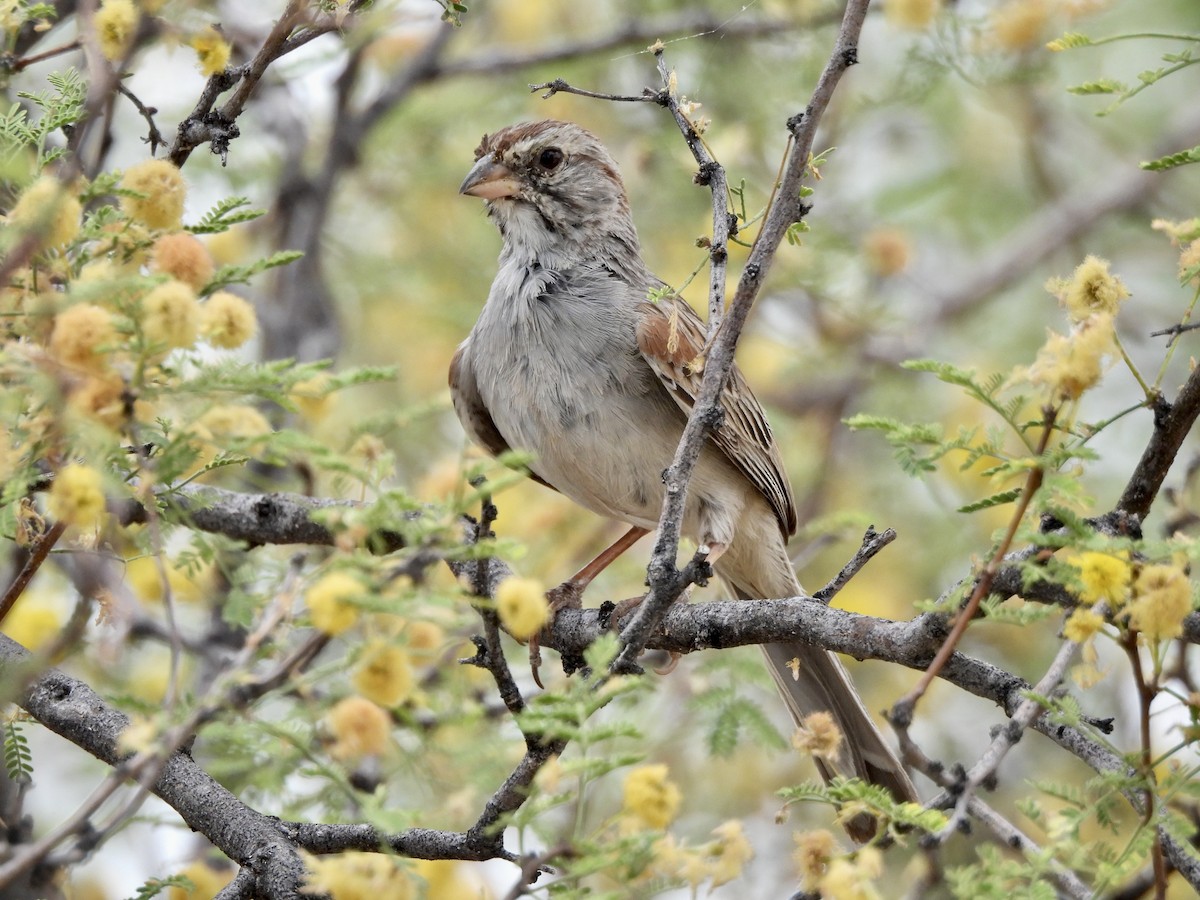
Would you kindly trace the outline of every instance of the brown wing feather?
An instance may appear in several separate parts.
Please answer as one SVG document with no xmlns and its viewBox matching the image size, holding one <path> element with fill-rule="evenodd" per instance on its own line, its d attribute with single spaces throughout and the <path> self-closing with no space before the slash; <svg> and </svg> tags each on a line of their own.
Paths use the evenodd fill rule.
<svg viewBox="0 0 1200 900">
<path fill-rule="evenodd" d="M 499 431 L 489 410 L 481 397 L 469 359 L 466 354 L 467 346 L 465 341 L 456 351 L 451 361 L 449 372 L 449 384 L 454 408 L 462 425 L 470 438 L 493 456 L 498 456 L 512 449 Z M 532 479 L 552 489 L 557 489 L 535 473 L 527 472 Z"/>
<path fill-rule="evenodd" d="M 798 523 L 795 503 L 778 448 L 764 411 L 735 364 L 719 399 L 725 415 L 724 422 L 709 438 L 751 482 L 771 505 L 785 536 L 793 534 Z M 644 302 L 637 332 L 639 349 L 682 410 L 689 415 L 692 411 L 703 373 L 703 364 L 700 358 L 704 343 L 703 322 L 685 301 L 676 299 L 657 303 Z"/>
</svg>

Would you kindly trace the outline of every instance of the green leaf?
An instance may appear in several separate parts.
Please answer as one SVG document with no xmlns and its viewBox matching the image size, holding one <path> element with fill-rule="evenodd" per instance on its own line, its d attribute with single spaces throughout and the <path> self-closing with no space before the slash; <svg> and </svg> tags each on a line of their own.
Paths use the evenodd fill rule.
<svg viewBox="0 0 1200 900">
<path fill-rule="evenodd" d="M 1052 51 L 1061 51 L 1083 47 L 1091 46 L 1093 42 L 1089 37 L 1081 33 L 1066 32 L 1060 37 L 1048 43 L 1046 48 Z"/>
<path fill-rule="evenodd" d="M 1143 170 L 1152 171 L 1162 171 L 1193 163 L 1200 162 L 1200 145 L 1195 147 L 1153 160 L 1140 162 L 1140 166 Z"/>
<path fill-rule="evenodd" d="M 33 770 L 32 763 L 32 756 L 27 739 L 20 729 L 19 723 L 15 720 L 10 720 L 5 724 L 4 739 L 4 754 L 6 770 L 9 778 L 15 781 L 19 780 L 24 781 L 32 777 Z"/>
<path fill-rule="evenodd" d="M 252 277 L 264 271 L 291 263 L 304 256 L 303 251 L 286 250 L 277 252 L 266 258 L 244 266 L 230 265 L 222 266 L 204 288 L 203 293 L 207 295 L 231 285 L 248 283 Z"/>
<path fill-rule="evenodd" d="M 210 234 L 224 232 L 233 225 L 254 220 L 265 214 L 266 210 L 256 209 L 242 209 L 251 203 L 247 197 L 230 197 L 220 201 L 194 225 L 186 227 L 186 231 L 196 234 Z"/>
<path fill-rule="evenodd" d="M 194 891 L 195 885 L 185 876 L 177 875 L 162 879 L 154 878 L 150 879 L 140 886 L 130 900 L 150 900 L 158 895 L 168 888 L 176 887 L 186 892 Z"/>
<path fill-rule="evenodd" d="M 970 513 L 1013 502 L 1021 496 L 1022 488 L 1014 488 L 976 501 L 972 503 L 959 507 L 957 511 L 961 513 Z"/>
<path fill-rule="evenodd" d="M 1077 95 L 1100 95 L 1125 93 L 1128 89 L 1128 85 L 1112 79 L 1099 79 L 1094 81 L 1085 82 L 1081 84 L 1068 87 L 1066 92 Z"/>
</svg>

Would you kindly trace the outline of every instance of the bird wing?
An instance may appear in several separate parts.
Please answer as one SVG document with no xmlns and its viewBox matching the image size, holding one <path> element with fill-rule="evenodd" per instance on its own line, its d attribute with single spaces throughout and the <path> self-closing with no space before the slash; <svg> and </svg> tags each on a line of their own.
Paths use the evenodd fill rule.
<svg viewBox="0 0 1200 900">
<path fill-rule="evenodd" d="M 735 364 L 718 399 L 724 414 L 724 421 L 710 433 L 710 439 L 751 482 L 770 504 L 786 537 L 794 534 L 797 524 L 797 513 L 794 499 L 773 434 L 762 407 Z M 700 318 L 685 301 L 677 297 L 657 302 L 645 301 L 640 306 L 637 340 L 641 353 L 683 412 L 690 415 L 700 388 L 703 372 L 704 327 Z"/>
<path fill-rule="evenodd" d="M 451 362 L 449 372 L 449 384 L 454 408 L 462 425 L 471 439 L 493 456 L 500 456 L 512 449 L 499 430 L 480 393 L 468 352 L 470 341 L 470 337 L 457 348 Z M 533 480 L 553 489 L 557 489 L 535 473 L 526 471 Z"/>
</svg>

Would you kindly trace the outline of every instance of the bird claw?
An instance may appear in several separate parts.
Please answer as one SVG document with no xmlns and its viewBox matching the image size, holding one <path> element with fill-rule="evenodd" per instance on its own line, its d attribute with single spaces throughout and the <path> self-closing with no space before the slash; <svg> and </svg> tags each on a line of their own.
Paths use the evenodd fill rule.
<svg viewBox="0 0 1200 900">
<path fill-rule="evenodd" d="M 573 579 L 564 582 L 546 593 L 549 612 L 546 628 L 551 628 L 560 610 L 565 609 L 578 609 L 582 607 L 582 595 L 586 585 Z M 544 689 L 539 672 L 542 661 L 540 650 L 540 635 L 535 634 L 529 640 L 528 646 L 530 667 L 533 680 L 539 688 Z"/>
<path fill-rule="evenodd" d="M 660 676 L 665 676 L 674 671 L 683 655 L 677 651 L 669 651 L 669 660 L 664 666 L 654 668 L 653 671 Z"/>
</svg>

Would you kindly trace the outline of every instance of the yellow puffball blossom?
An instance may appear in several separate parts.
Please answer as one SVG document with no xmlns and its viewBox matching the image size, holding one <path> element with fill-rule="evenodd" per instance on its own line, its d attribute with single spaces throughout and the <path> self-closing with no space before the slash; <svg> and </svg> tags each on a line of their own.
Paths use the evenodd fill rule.
<svg viewBox="0 0 1200 900">
<path fill-rule="evenodd" d="M 1012 51 L 1026 50 L 1041 44 L 1052 9 L 1050 4 L 1043 0 L 1012 0 L 997 9 L 991 15 L 989 36 L 993 43 L 1001 49 Z"/>
<path fill-rule="evenodd" d="M 114 374 L 87 377 L 79 386 L 71 390 L 68 400 L 69 407 L 115 430 L 120 427 L 126 416 L 126 381 Z M 135 412 L 140 404 L 134 402 Z"/>
<path fill-rule="evenodd" d="M 106 359 L 106 351 L 112 349 L 118 337 L 110 313 L 101 307 L 91 304 L 77 304 L 56 315 L 48 346 L 50 354 L 62 364 L 92 372 L 104 370 Z"/>
<path fill-rule="evenodd" d="M 843 735 L 829 712 L 819 711 L 806 716 L 792 738 L 793 746 L 816 757 L 824 759 L 836 759 L 843 739 Z"/>
<path fill-rule="evenodd" d="M 197 423 L 205 428 L 215 438 L 247 441 L 267 436 L 274 432 L 270 423 L 260 411 L 253 407 L 241 404 L 213 406 L 197 419 Z"/>
<path fill-rule="evenodd" d="M 831 900 L 878 900 L 881 896 L 872 882 L 881 876 L 883 871 L 881 853 L 876 848 L 868 846 L 860 849 L 853 861 L 845 857 L 832 860 L 819 885 L 820 895 Z"/>
<path fill-rule="evenodd" d="M 351 681 L 360 694 L 380 706 L 390 708 L 401 704 L 411 696 L 415 683 L 412 667 L 407 653 L 400 648 L 385 644 L 379 644 L 366 651 Z"/>
<path fill-rule="evenodd" d="M 65 466 L 56 473 L 47 498 L 48 510 L 54 519 L 83 528 L 94 527 L 105 513 L 106 505 L 101 474 L 95 469 L 85 465 L 72 463 Z"/>
<path fill-rule="evenodd" d="M 102 53 L 109 61 L 118 61 L 124 58 L 136 33 L 139 21 L 139 11 L 131 0 L 104 0 L 94 16 L 93 23 Z"/>
<path fill-rule="evenodd" d="M 325 374 L 320 374 L 311 378 L 300 381 L 295 384 L 289 394 L 289 398 L 296 406 L 302 416 L 311 422 L 317 422 L 326 417 L 332 408 L 333 397 L 328 391 L 330 380 L 329 376 Z"/>
<path fill-rule="evenodd" d="M 678 813 L 682 798 L 679 788 L 668 777 L 668 767 L 664 764 L 646 764 L 632 768 L 623 782 L 623 813 L 650 829 L 663 830 L 674 820 Z"/>
<path fill-rule="evenodd" d="M 1124 559 L 1110 554 L 1090 551 L 1086 551 L 1069 560 L 1069 564 L 1079 570 L 1079 579 L 1082 586 L 1081 600 L 1086 604 L 1094 604 L 1104 600 L 1118 607 L 1125 602 L 1132 578 L 1132 569 Z"/>
<path fill-rule="evenodd" d="M 862 247 L 868 266 L 874 274 L 884 277 L 896 275 L 907 268 L 911 257 L 910 241 L 901 230 L 893 228 L 878 228 L 868 233 L 863 239 Z"/>
<path fill-rule="evenodd" d="M 239 296 L 227 291 L 218 291 L 208 298 L 201 307 L 201 334 L 215 347 L 226 349 L 233 349 L 241 346 L 257 333 L 258 325 L 255 311 L 249 302 Z"/>
<path fill-rule="evenodd" d="M 167 895 L 170 900 L 210 900 L 224 887 L 232 881 L 234 872 L 229 868 L 217 869 L 201 861 L 196 861 L 183 868 L 178 874 L 187 878 L 194 886 L 190 889 L 174 886 L 169 889 Z"/>
<path fill-rule="evenodd" d="M 420 665 L 427 665 L 435 662 L 439 651 L 446 639 L 445 632 L 442 627 L 433 622 L 423 621 L 413 621 L 406 626 L 404 632 L 408 651 L 413 661 Z"/>
<path fill-rule="evenodd" d="M 745 835 L 741 822 L 737 820 L 728 820 L 712 830 L 717 842 L 711 850 L 712 862 L 711 867 L 712 887 L 718 887 L 740 876 L 745 866 L 754 856 L 753 849 Z"/>
<path fill-rule="evenodd" d="M 135 165 L 126 170 L 121 182 L 121 188 L 135 192 L 142 196 L 121 196 L 122 209 L 132 218 L 153 229 L 171 230 L 179 228 L 186 197 L 186 184 L 178 168 L 166 160 L 158 159 L 149 159 Z"/>
<path fill-rule="evenodd" d="M 313 626 L 330 635 L 337 635 L 349 629 L 358 621 L 360 609 L 349 601 L 364 594 L 363 584 L 346 572 L 334 571 L 323 576 L 309 588 L 305 596 Z"/>
<path fill-rule="evenodd" d="M 58 179 L 51 176 L 42 176 L 22 192 L 8 216 L 8 223 L 24 232 L 37 233 L 42 246 L 49 248 L 59 248 L 71 242 L 79 233 L 82 214 L 82 207 L 77 197 L 66 189 Z"/>
<path fill-rule="evenodd" d="M 941 6 L 941 0 L 888 0 L 884 7 L 884 14 L 888 22 L 895 26 L 910 29 L 922 29 L 928 26 L 935 17 Z"/>
<path fill-rule="evenodd" d="M 1152 641 L 1169 640 L 1179 636 L 1183 629 L 1183 619 L 1192 609 L 1192 585 L 1186 574 L 1178 566 L 1161 564 L 1143 567 L 1134 584 L 1133 600 L 1129 607 L 1130 624 Z"/>
<path fill-rule="evenodd" d="M 25 594 L 16 603 L 0 624 L 0 628 L 9 637 L 29 650 L 36 651 L 47 645 L 50 641 L 61 630 L 62 622 L 59 613 L 36 595 Z"/>
<path fill-rule="evenodd" d="M 837 843 L 832 833 L 824 829 L 794 834 L 796 848 L 793 853 L 793 859 L 799 871 L 803 888 L 809 892 L 815 891 L 827 872 L 830 863 L 839 850 Z"/>
<path fill-rule="evenodd" d="M 1097 313 L 1078 323 L 1067 337 L 1050 331 L 1046 344 L 1040 349 L 1035 364 L 1025 372 L 1028 380 L 1047 389 L 1053 401 L 1078 399 L 1084 392 L 1098 383 L 1103 373 L 1103 359 L 1116 352 L 1115 335 L 1112 313 Z"/>
<path fill-rule="evenodd" d="M 1102 629 L 1105 620 L 1100 614 L 1089 608 L 1081 607 L 1074 609 L 1064 624 L 1063 633 L 1067 639 L 1076 643 L 1083 643 L 1090 639 Z"/>
<path fill-rule="evenodd" d="M 1049 291 L 1058 297 L 1072 322 L 1079 323 L 1096 313 L 1116 314 L 1122 302 L 1130 296 L 1129 291 L 1119 277 L 1115 276 L 1109 271 L 1110 262 L 1090 254 L 1076 269 L 1069 280 L 1051 279 L 1046 286 Z"/>
<path fill-rule="evenodd" d="M 1200 237 L 1187 244 L 1180 253 L 1179 262 L 1179 276 L 1182 282 L 1187 283 L 1200 279 Z"/>
<path fill-rule="evenodd" d="M 229 44 L 216 29 L 210 26 L 190 40 L 191 47 L 196 51 L 200 70 L 204 76 L 209 77 L 224 72 L 230 61 L 231 49 Z"/>
<path fill-rule="evenodd" d="M 324 894 L 336 900 L 413 900 L 417 895 L 404 863 L 396 858 L 378 853 L 355 852 L 320 857 L 306 857 L 306 866 L 310 875 L 301 893 L 317 895 Z"/>
<path fill-rule="evenodd" d="M 372 701 L 360 696 L 352 696 L 339 701 L 327 714 L 325 722 L 334 740 L 329 752 L 333 757 L 342 760 L 357 760 L 367 756 L 374 756 L 382 753 L 387 746 L 391 730 L 391 721 L 387 713 Z"/>
<path fill-rule="evenodd" d="M 151 249 L 151 271 L 166 274 L 198 291 L 211 279 L 214 272 L 214 264 L 204 244 L 194 236 L 186 232 L 179 232 L 164 235 L 157 239 Z"/>
<path fill-rule="evenodd" d="M 503 625 L 511 635 L 519 640 L 525 640 L 539 632 L 549 617 L 549 609 L 543 585 L 535 579 L 511 577 L 501 582 L 495 593 L 496 610 Z"/>
<path fill-rule="evenodd" d="M 143 333 L 152 344 L 172 349 L 191 347 L 199 336 L 200 308 L 194 290 L 182 281 L 172 280 L 156 286 L 141 301 Z"/>
</svg>

